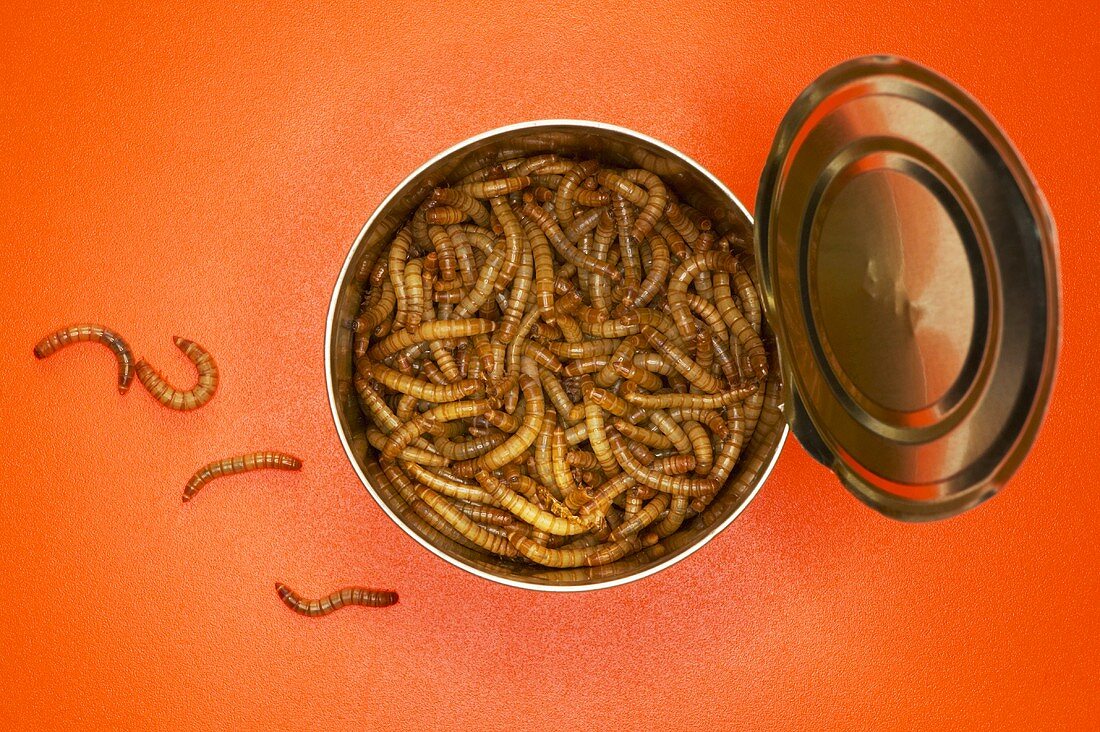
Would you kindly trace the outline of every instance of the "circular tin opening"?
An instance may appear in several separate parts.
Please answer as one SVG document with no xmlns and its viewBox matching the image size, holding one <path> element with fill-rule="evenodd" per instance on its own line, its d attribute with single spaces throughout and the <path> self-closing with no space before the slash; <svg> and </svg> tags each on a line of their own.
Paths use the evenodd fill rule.
<svg viewBox="0 0 1100 732">
<path fill-rule="evenodd" d="M 364 436 L 364 425 L 352 383 L 354 370 L 350 324 L 355 318 L 365 283 L 355 277 L 363 260 L 378 247 L 384 246 L 407 216 L 436 185 L 502 160 L 548 151 L 575 157 L 592 157 L 625 167 L 644 167 L 663 177 L 680 197 L 710 217 L 719 231 L 734 227 L 752 231 L 753 221 L 746 209 L 722 183 L 694 161 L 661 142 L 620 127 L 586 121 L 548 120 L 511 125 L 478 135 L 439 154 L 417 169 L 387 196 L 364 225 L 339 273 L 329 310 L 325 344 L 326 379 L 330 406 L 342 445 L 362 483 L 387 514 L 416 541 L 450 563 L 475 575 L 511 586 L 550 591 L 579 591 L 613 586 L 646 577 L 689 556 L 729 525 L 753 498 L 774 465 L 788 432 L 779 398 L 766 400 L 759 422 L 724 490 L 705 512 L 693 518 L 686 528 L 641 554 L 601 567 L 558 570 L 525 565 L 503 559 L 493 562 L 438 534 L 428 536 L 404 518 L 412 512 L 384 477 Z M 778 395 L 778 364 L 773 364 L 767 392 Z"/>
</svg>

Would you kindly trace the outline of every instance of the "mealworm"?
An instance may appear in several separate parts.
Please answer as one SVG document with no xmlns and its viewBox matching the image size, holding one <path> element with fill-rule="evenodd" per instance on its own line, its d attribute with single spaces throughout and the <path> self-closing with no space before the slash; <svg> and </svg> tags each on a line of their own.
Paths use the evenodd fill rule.
<svg viewBox="0 0 1100 732">
<path fill-rule="evenodd" d="M 586 161 L 576 165 L 569 171 L 564 174 L 556 192 L 554 203 L 554 208 L 558 221 L 563 225 L 571 225 L 574 219 L 573 208 L 573 197 L 580 182 L 592 175 L 598 170 L 599 164 L 595 161 Z"/>
<path fill-rule="evenodd" d="M 34 346 L 33 352 L 37 359 L 43 359 L 69 344 L 78 342 L 95 341 L 108 347 L 114 354 L 118 362 L 118 389 L 120 394 L 125 394 L 130 387 L 134 374 L 134 360 L 131 348 L 121 335 L 103 326 L 88 324 L 81 324 L 58 330 L 45 337 Z"/>
<path fill-rule="evenodd" d="M 680 475 L 669 475 L 652 469 L 644 465 L 633 456 L 627 448 L 625 441 L 614 429 L 607 431 L 607 438 L 615 458 L 625 471 L 631 474 L 638 482 L 663 492 L 681 495 L 693 496 L 712 491 L 716 489 L 714 481 L 708 478 L 691 478 Z"/>
<path fill-rule="evenodd" d="M 491 199 L 497 197 L 502 197 L 522 190 L 531 184 L 531 178 L 527 176 L 515 176 L 495 180 L 467 183 L 456 187 L 477 199 Z"/>
<path fill-rule="evenodd" d="M 620 389 L 620 396 L 627 401 L 647 409 L 665 409 L 673 407 L 707 409 L 716 409 L 729 406 L 745 399 L 759 389 L 758 383 L 754 382 L 715 394 L 683 394 L 679 393 L 645 394 L 638 392 L 634 383 L 626 382 Z"/>
<path fill-rule="evenodd" d="M 404 349 L 422 342 L 443 339 L 462 338 L 494 332 L 497 323 L 479 318 L 469 318 L 456 320 L 433 320 L 422 323 L 414 328 L 406 328 L 391 334 L 371 348 L 368 355 L 374 360 L 382 360 Z"/>
<path fill-rule="evenodd" d="M 136 373 L 139 380 L 152 396 L 165 406 L 180 411 L 188 411 L 196 409 L 210 401 L 216 393 L 219 382 L 219 372 L 214 358 L 200 346 L 192 341 L 178 337 L 173 337 L 174 343 L 195 366 L 198 373 L 197 383 L 192 389 L 185 391 L 175 389 L 154 369 L 142 358 L 136 364 Z"/>
<path fill-rule="evenodd" d="M 207 482 L 215 478 L 260 469 L 272 469 L 296 471 L 301 469 L 302 463 L 298 458 L 284 453 L 269 451 L 260 451 L 218 460 L 203 466 L 191 478 L 184 489 L 182 498 L 183 502 L 189 502 Z"/>
<path fill-rule="evenodd" d="M 359 368 L 390 389 L 404 393 L 426 401 L 437 402 L 445 402 L 454 401 L 472 395 L 482 388 L 478 381 L 469 379 L 446 385 L 437 385 L 425 380 L 415 378 L 377 362 L 370 362 L 364 359 L 359 362 Z"/>
<path fill-rule="evenodd" d="M 490 220 L 489 213 L 479 201 L 467 192 L 456 188 L 436 188 L 429 199 L 430 202 L 456 208 L 472 219 L 477 225 L 485 227 L 490 226 Z M 432 214 L 430 209 L 427 215 Z"/>
<path fill-rule="evenodd" d="M 613 281 L 619 281 L 622 277 L 621 273 L 607 264 L 581 252 L 572 244 L 558 225 L 547 212 L 531 203 L 526 203 L 523 207 L 524 214 L 539 226 L 548 240 L 561 257 L 578 268 L 583 268 L 607 277 Z"/>
<path fill-rule="evenodd" d="M 668 285 L 667 294 L 669 308 L 680 334 L 685 339 L 693 337 L 695 332 L 687 299 L 687 287 L 702 270 L 735 273 L 740 270 L 740 265 L 730 254 L 712 250 L 694 255 L 684 260 L 672 275 Z"/>
<path fill-rule="evenodd" d="M 699 232 L 694 223 L 688 217 L 678 203 L 670 199 L 667 204 L 665 211 L 667 219 L 670 225 L 677 230 L 686 242 L 690 245 L 694 244 L 698 238 Z"/>
<path fill-rule="evenodd" d="M 398 594 L 392 591 L 371 589 L 360 587 L 347 587 L 334 592 L 323 598 L 307 600 L 303 598 L 285 584 L 276 581 L 275 587 L 280 599 L 291 609 L 300 614 L 312 617 L 324 616 L 348 605 L 358 605 L 372 607 L 388 607 L 398 602 Z"/>
<path fill-rule="evenodd" d="M 586 523 L 564 518 L 545 511 L 518 494 L 488 472 L 481 470 L 474 476 L 484 489 L 492 495 L 498 504 L 526 523 L 541 531 L 555 535 L 573 535 L 587 533 L 592 527 Z"/>
<path fill-rule="evenodd" d="M 660 331 L 647 325 L 643 325 L 640 332 L 643 338 L 666 357 L 673 366 L 693 385 L 705 392 L 712 393 L 720 391 L 722 387 L 721 383 L 717 379 L 680 349 Z"/>
</svg>

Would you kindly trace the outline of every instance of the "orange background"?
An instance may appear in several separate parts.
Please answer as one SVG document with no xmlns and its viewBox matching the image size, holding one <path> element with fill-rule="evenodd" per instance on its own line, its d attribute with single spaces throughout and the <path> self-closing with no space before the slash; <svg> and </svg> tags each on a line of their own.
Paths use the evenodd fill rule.
<svg viewBox="0 0 1100 732">
<path fill-rule="evenodd" d="M 381 3 L 355 11 L 271 7 L 159 9 L 4 3 L 0 52 L 0 230 L 3 234 L 0 544 L 0 718 L 43 726 L 191 726 L 533 729 L 872 727 L 1085 727 L 1100 716 L 1098 588 L 1097 299 L 1098 25 L 1092 3 L 857 2 L 840 11 L 811 2 L 716 3 L 698 0 L 660 8 L 606 8 L 598 3 Z M 698 159 L 751 205 L 773 131 L 795 95 L 829 65 L 869 51 L 902 54 L 947 74 L 981 100 L 1014 140 L 1048 197 L 1061 235 L 1065 343 L 1051 412 L 1030 459 L 1001 496 L 967 515 L 932 525 L 899 525 L 862 506 L 792 440 L 760 495 L 729 529 L 690 559 L 641 583 L 563 597 L 507 588 L 465 574 L 424 551 L 388 520 L 359 484 L 338 443 L 326 400 L 322 350 L 326 307 L 343 257 L 369 213 L 408 172 L 446 146 L 501 124 L 546 117 L 594 118 L 651 134 Z M 175 333 L 209 347 L 222 367 L 223 386 L 213 403 L 191 415 L 161 409 L 140 387 L 118 396 L 113 357 L 99 346 L 75 347 L 40 363 L 31 358 L 32 343 L 55 327 L 81 321 L 109 323 L 172 379 L 188 384 L 194 372 L 170 342 Z M 224 480 L 182 507 L 179 492 L 193 470 L 211 458 L 257 448 L 283 448 L 305 457 L 305 471 Z M 314 622 L 287 611 L 272 590 L 276 578 L 312 595 L 350 582 L 397 588 L 402 603 L 383 611 L 347 610 Z"/>
</svg>

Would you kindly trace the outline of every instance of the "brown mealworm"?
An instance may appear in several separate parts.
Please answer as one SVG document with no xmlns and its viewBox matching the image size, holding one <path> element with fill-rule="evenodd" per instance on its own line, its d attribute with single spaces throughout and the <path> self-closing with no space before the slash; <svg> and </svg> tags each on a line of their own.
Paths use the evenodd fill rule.
<svg viewBox="0 0 1100 732">
<path fill-rule="evenodd" d="M 370 607 L 386 607 L 395 604 L 398 600 L 397 592 L 359 587 L 346 587 L 319 599 L 304 599 L 285 584 L 276 581 L 275 588 L 282 602 L 297 613 L 311 617 L 317 617 L 327 615 L 343 607 L 350 605 L 358 605 Z"/>
<path fill-rule="evenodd" d="M 118 362 L 118 389 L 120 394 L 125 394 L 130 387 L 134 374 L 134 360 L 132 351 L 121 335 L 105 327 L 92 324 L 81 324 L 58 330 L 45 337 L 34 346 L 33 352 L 37 359 L 43 359 L 60 349 L 72 343 L 92 341 L 105 345 L 113 352 Z"/>
<path fill-rule="evenodd" d="M 195 366 L 198 373 L 197 383 L 192 389 L 185 391 L 175 389 L 154 369 L 143 358 L 136 363 L 136 372 L 139 380 L 152 396 L 165 406 L 175 410 L 186 411 L 197 409 L 210 401 L 216 393 L 219 382 L 219 372 L 213 357 L 200 346 L 192 341 L 178 337 L 173 337 L 174 343 Z"/>
<path fill-rule="evenodd" d="M 204 466 L 194 474 L 185 487 L 182 498 L 183 502 L 190 501 L 207 482 L 215 478 L 260 469 L 274 469 L 296 471 L 301 469 L 302 463 L 298 458 L 283 453 L 271 451 L 260 451 L 214 461 Z"/>
</svg>

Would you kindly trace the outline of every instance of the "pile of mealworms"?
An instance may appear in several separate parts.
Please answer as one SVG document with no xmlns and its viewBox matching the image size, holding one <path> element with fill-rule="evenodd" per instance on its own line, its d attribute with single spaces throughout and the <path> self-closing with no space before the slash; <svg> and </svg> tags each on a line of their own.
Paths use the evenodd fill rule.
<svg viewBox="0 0 1100 732">
<path fill-rule="evenodd" d="M 354 328 L 355 383 L 373 459 L 409 510 L 401 514 L 428 538 L 441 535 L 495 562 L 505 559 L 557 568 L 605 565 L 637 553 L 681 531 L 721 493 L 760 417 L 769 367 L 757 290 L 748 266 L 748 230 L 718 232 L 704 214 L 681 201 L 656 173 L 543 154 L 497 163 L 432 191 L 391 239 L 366 256 L 357 273 L 366 288 Z"/>
<path fill-rule="evenodd" d="M 97 342 L 109 348 L 118 361 L 118 389 L 121 395 L 128 392 L 135 374 L 152 396 L 165 407 L 183 412 L 199 409 L 214 397 L 219 385 L 219 370 L 213 357 L 196 342 L 175 336 L 174 343 L 195 366 L 198 374 L 196 384 L 189 390 L 176 389 L 142 358 L 135 363 L 131 347 L 119 333 L 100 325 L 80 324 L 57 330 L 38 342 L 33 349 L 36 359 L 45 359 L 64 347 L 80 342 Z M 187 503 L 211 479 L 260 469 L 301 470 L 302 463 L 298 458 L 280 452 L 260 451 L 213 461 L 196 471 L 184 489 L 182 500 Z M 282 583 L 276 583 L 278 597 L 294 611 L 309 616 L 323 616 L 347 605 L 382 607 L 397 603 L 397 593 L 350 586 L 317 600 L 306 600 Z"/>
</svg>

